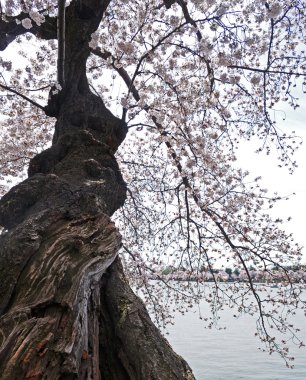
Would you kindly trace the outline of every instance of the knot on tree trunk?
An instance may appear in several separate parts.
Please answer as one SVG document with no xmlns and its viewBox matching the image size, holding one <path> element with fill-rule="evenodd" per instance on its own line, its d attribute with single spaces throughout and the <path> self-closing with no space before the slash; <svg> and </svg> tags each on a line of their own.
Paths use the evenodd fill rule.
<svg viewBox="0 0 306 380">
<path fill-rule="evenodd" d="M 45 108 L 45 111 L 48 116 L 57 117 L 57 122 L 55 126 L 54 144 L 64 134 L 77 132 L 81 130 L 88 130 L 95 138 L 109 146 L 114 153 L 123 141 L 127 133 L 127 126 L 125 122 L 112 114 L 105 106 L 101 98 L 93 94 L 88 89 L 81 91 L 79 87 L 73 91 L 68 87 L 58 93 L 54 93 L 51 89 L 48 104 Z M 85 89 L 87 85 L 87 80 L 85 80 L 86 84 Z"/>
<path fill-rule="evenodd" d="M 90 131 L 82 130 L 63 134 L 53 146 L 39 154 L 31 160 L 29 168 L 29 178 L 19 185 L 12 188 L 0 201 L 0 224 L 7 229 L 14 227 L 30 216 L 45 210 L 58 208 L 73 216 L 84 213 L 98 213 L 102 212 L 111 215 L 124 203 L 126 195 L 126 185 L 122 177 L 116 160 L 110 147 L 94 137 Z"/>
</svg>

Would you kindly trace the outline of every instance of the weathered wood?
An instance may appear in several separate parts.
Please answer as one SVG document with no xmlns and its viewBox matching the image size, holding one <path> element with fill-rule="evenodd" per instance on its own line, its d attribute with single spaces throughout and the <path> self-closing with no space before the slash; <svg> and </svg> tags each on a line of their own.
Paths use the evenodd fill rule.
<svg viewBox="0 0 306 380">
<path fill-rule="evenodd" d="M 121 236 L 109 217 L 125 202 L 126 190 L 114 153 L 125 137 L 127 130 L 125 123 L 116 117 L 106 108 L 101 99 L 90 92 L 86 76 L 86 63 L 89 53 L 88 43 L 92 32 L 96 29 L 109 2 L 101 0 L 87 0 L 82 2 L 72 1 L 66 12 L 66 35 L 65 86 L 59 94 L 51 94 L 46 112 L 56 117 L 55 133 L 52 146 L 32 159 L 29 168 L 29 178 L 9 191 L 0 201 L 0 225 L 7 230 L 0 237 L 0 380 L 43 379 L 148 380 L 195 379 L 185 361 L 176 355 L 151 321 L 142 302 L 134 295 L 125 278 L 118 258 Z"/>
<path fill-rule="evenodd" d="M 176 355 L 151 321 L 142 302 L 132 293 L 117 258 L 114 265 L 110 265 L 116 258 L 122 238 L 107 215 L 85 216 L 68 221 L 65 214 L 52 212 L 43 214 L 33 220 L 25 222 L 1 237 L 1 248 L 9 254 L 11 264 L 17 263 L 9 273 L 10 286 L 2 287 L 2 301 L 0 324 L 1 331 L 0 348 L 0 380 L 27 379 L 58 379 L 62 378 L 95 379 L 193 379 L 192 373 L 183 359 Z M 29 255 L 24 263 L 23 245 Z M 1 255 L 1 268 L 3 265 L 3 255 Z"/>
<path fill-rule="evenodd" d="M 167 341 L 152 322 L 143 302 L 136 296 L 130 288 L 127 280 L 124 275 L 121 263 L 117 258 L 104 276 L 105 282 L 101 292 L 102 318 L 103 323 L 107 311 L 110 320 L 107 324 L 102 323 L 100 328 L 100 361 L 103 375 L 108 363 L 112 363 L 109 357 L 104 358 L 106 352 L 110 357 L 110 353 L 118 359 L 120 363 L 120 368 L 123 367 L 127 376 L 121 377 L 113 374 L 114 365 L 101 379 L 115 380 L 119 379 L 152 380 L 193 380 L 194 377 L 191 370 L 186 362 L 174 352 Z M 112 332 L 111 341 L 104 337 L 111 333 L 105 329 L 110 326 L 114 329 Z"/>
<path fill-rule="evenodd" d="M 106 214 L 92 216 L 86 215 L 70 220 L 61 212 L 43 213 L 36 218 L 25 222 L 2 237 L 2 252 L 7 253 L 5 260 L 12 268 L 8 267 L 10 285 L 2 288 L 2 316 L 0 320 L 1 335 L 0 342 L 0 379 L 43 378 L 57 379 L 64 374 L 80 374 L 84 353 L 89 351 L 88 345 L 93 339 L 89 334 L 89 311 L 92 305 L 92 297 L 99 289 L 99 282 L 103 274 L 116 257 L 121 243 L 121 236 Z M 1 253 L 1 267 L 4 268 L 3 255 Z M 87 363 L 87 368 L 92 368 L 95 363 Z M 22 252 L 25 245 L 27 252 Z M 94 369 L 99 372 L 99 367 Z"/>
</svg>

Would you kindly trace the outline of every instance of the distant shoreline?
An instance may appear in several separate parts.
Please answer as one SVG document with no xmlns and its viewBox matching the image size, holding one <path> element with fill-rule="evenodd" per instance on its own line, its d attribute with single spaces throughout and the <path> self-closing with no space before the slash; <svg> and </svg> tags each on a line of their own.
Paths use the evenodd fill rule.
<svg viewBox="0 0 306 380">
<path fill-rule="evenodd" d="M 246 280 L 232 279 L 224 280 L 220 279 L 216 279 L 216 281 L 212 279 L 205 279 L 193 277 L 184 277 L 184 278 L 168 276 L 150 276 L 149 280 L 160 281 L 167 281 L 186 282 L 186 281 L 190 282 L 213 283 L 217 282 L 218 283 L 246 283 L 248 282 L 247 278 Z M 276 287 L 279 285 L 289 285 L 289 283 L 306 283 L 306 279 L 299 280 L 295 279 L 291 279 L 291 281 L 286 280 L 275 280 L 265 281 L 258 279 L 252 279 L 252 282 L 255 283 L 270 286 Z"/>
</svg>

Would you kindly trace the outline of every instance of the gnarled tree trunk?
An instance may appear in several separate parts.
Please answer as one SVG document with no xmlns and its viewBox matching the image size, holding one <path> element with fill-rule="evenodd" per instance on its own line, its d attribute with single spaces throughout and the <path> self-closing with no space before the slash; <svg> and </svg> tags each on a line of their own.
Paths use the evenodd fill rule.
<svg viewBox="0 0 306 380">
<path fill-rule="evenodd" d="M 0 380 L 38 379 L 135 379 L 139 380 L 162 379 L 194 379 L 190 369 L 184 360 L 174 353 L 169 345 L 152 323 L 142 302 L 132 292 L 122 270 L 118 254 L 121 243 L 121 236 L 109 217 L 125 202 L 126 187 L 114 156 L 115 151 L 124 139 L 127 129 L 125 123 L 111 114 L 100 98 L 91 93 L 86 76 L 86 61 L 89 55 L 88 42 L 100 21 L 109 2 L 88 0 L 81 2 L 73 1 L 67 9 L 66 26 L 65 84 L 59 94 L 51 94 L 45 113 L 57 117 L 52 147 L 38 155 L 31 161 L 29 168 L 29 178 L 14 188 L 0 200 L 0 223 L 7 231 L 0 236 Z"/>
</svg>

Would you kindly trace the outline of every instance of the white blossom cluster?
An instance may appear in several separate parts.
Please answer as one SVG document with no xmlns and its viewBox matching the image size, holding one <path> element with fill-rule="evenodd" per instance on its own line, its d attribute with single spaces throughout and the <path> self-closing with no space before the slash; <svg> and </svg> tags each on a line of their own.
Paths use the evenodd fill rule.
<svg viewBox="0 0 306 380">
<path fill-rule="evenodd" d="M 177 2 L 167 9 L 160 0 L 112 0 L 99 27 L 92 35 L 89 44 L 92 53 L 86 66 L 90 84 L 114 113 L 121 117 L 123 109 L 130 132 L 118 154 L 118 160 L 129 190 L 126 204 L 116 216 L 124 241 L 123 255 L 127 272 L 147 302 L 151 304 L 161 324 L 170 320 L 175 308 L 183 312 L 204 298 L 211 306 L 212 316 L 205 321 L 211 326 L 217 319 L 218 308 L 227 303 L 237 314 L 245 312 L 259 316 L 259 335 L 269 350 L 278 351 L 289 362 L 287 350 L 275 342 L 273 331 L 265 328 L 274 323 L 278 331 L 286 330 L 290 339 L 296 332 L 288 325 L 286 318 L 298 304 L 305 308 L 300 298 L 304 283 L 293 284 L 287 266 L 301 261 L 301 249 L 283 229 L 283 221 L 271 217 L 267 211 L 275 206 L 280 197 L 261 188 L 259 179 L 250 180 L 248 173 L 235 169 L 235 154 L 239 144 L 256 136 L 260 139 L 259 151 L 276 152 L 280 166 L 286 166 L 292 173 L 296 164 L 293 155 L 299 143 L 293 134 L 280 132 L 277 126 L 280 108 L 285 103 L 297 110 L 299 105 L 295 89 L 305 86 L 306 57 L 303 49 L 306 5 L 304 0 L 238 0 L 234 2 L 217 0 L 187 0 L 185 9 Z M 17 176 L 22 166 L 34 153 L 33 145 L 39 149 L 46 143 L 47 129 L 44 137 L 36 128 L 32 131 L 29 123 L 21 120 L 25 107 L 24 99 L 1 97 L 7 120 L 5 124 L 6 132 L 1 137 L 10 136 L 2 154 L 2 171 L 6 161 L 9 169 L 3 175 Z M 7 83 L 13 88 L 30 96 L 30 90 L 41 87 L 43 95 L 33 95 L 36 100 L 46 95 L 55 79 L 56 57 L 54 40 L 43 44 L 38 43 L 35 55 L 28 58 L 26 69 L 4 63 L 1 84 Z M 214 276 L 214 268 L 219 262 L 234 263 L 247 274 L 251 265 L 277 279 L 272 267 L 277 266 L 292 286 L 280 288 L 274 300 L 259 300 L 250 276 L 248 283 L 234 284 L 225 289 L 216 281 L 210 291 L 203 280 L 203 271 Z M 31 5 L 25 2 L 28 18 L 14 20 L 31 32 L 32 25 L 41 26 L 46 16 L 47 3 L 37 1 Z M 162 269 L 166 264 L 182 272 L 183 278 L 190 281 L 173 282 L 163 277 Z M 35 124 L 49 125 L 32 107 L 26 113 Z M 18 14 L 19 6 L 11 0 L 6 2 L 6 16 Z M 24 60 L 28 55 L 22 44 L 32 36 L 28 34 L 18 39 Z M 19 138 L 19 148 L 14 150 L 14 140 Z M 55 2 L 50 3 L 50 14 L 54 13 Z M 153 287 L 151 278 L 160 280 Z"/>
<path fill-rule="evenodd" d="M 30 18 L 26 18 L 21 21 L 22 26 L 26 29 L 31 29 L 32 27 L 32 22 Z"/>
</svg>

